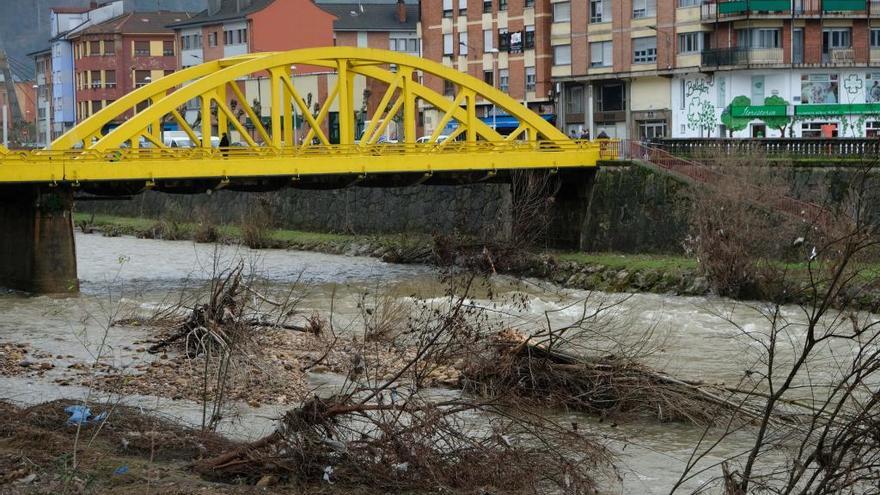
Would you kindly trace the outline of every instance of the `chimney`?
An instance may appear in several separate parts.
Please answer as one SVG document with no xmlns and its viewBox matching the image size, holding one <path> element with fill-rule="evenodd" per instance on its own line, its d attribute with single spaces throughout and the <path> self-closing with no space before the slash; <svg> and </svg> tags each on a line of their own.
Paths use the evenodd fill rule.
<svg viewBox="0 0 880 495">
<path fill-rule="evenodd" d="M 399 23 L 405 23 L 407 19 L 406 5 L 404 0 L 397 0 L 397 15 Z"/>
</svg>

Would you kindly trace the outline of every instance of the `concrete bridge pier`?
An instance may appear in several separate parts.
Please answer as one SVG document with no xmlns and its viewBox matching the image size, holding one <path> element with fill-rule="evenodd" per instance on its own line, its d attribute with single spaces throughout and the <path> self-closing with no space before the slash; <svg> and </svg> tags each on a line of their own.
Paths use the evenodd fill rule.
<svg viewBox="0 0 880 495">
<path fill-rule="evenodd" d="M 69 186 L 50 187 L 42 185 L 25 184 L 0 188 L 0 287 L 45 294 L 77 293 L 79 289 L 72 218 L 73 193 Z"/>
<path fill-rule="evenodd" d="M 559 175 L 560 187 L 554 199 L 547 236 L 551 245 L 558 248 L 584 250 L 589 246 L 589 227 L 591 200 L 597 172 L 597 168 L 590 169 L 560 170 Z"/>
</svg>

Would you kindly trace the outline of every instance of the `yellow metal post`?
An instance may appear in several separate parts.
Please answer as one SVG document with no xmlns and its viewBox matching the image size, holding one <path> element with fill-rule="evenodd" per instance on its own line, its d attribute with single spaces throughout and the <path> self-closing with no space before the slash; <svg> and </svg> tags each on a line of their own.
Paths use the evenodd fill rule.
<svg viewBox="0 0 880 495">
<path fill-rule="evenodd" d="M 211 96 L 209 92 L 201 95 L 200 99 L 201 103 L 201 108 L 202 148 L 211 148 L 212 123 L 211 106 Z"/>
<path fill-rule="evenodd" d="M 416 134 L 417 130 L 416 126 L 417 122 L 416 111 L 416 100 L 412 87 L 415 83 L 412 78 L 413 72 L 413 68 L 400 68 L 399 70 L 402 76 L 403 88 L 403 111 L 404 141 L 407 143 L 415 143 L 417 139 Z"/>
<path fill-rule="evenodd" d="M 466 110 L 467 114 L 466 131 L 466 141 L 469 143 L 475 143 L 477 135 L 476 128 L 476 94 L 472 91 L 468 90 L 467 95 Z"/>
<path fill-rule="evenodd" d="M 272 144 L 279 148 L 283 145 L 282 141 L 281 116 L 282 95 L 281 80 L 279 76 L 280 69 L 276 67 L 270 70 L 271 90 L 271 107 L 270 111 L 272 140 Z"/>
<path fill-rule="evenodd" d="M 216 100 L 218 107 L 217 120 L 218 132 L 218 136 L 222 137 L 223 133 L 228 135 L 229 130 L 228 126 L 227 115 L 219 110 L 219 106 L 221 102 L 225 105 L 227 101 L 226 84 L 219 86 L 216 90 Z"/>
<path fill-rule="evenodd" d="M 354 129 L 352 101 L 353 81 L 354 74 L 349 71 L 349 60 L 342 59 L 338 61 L 338 79 L 339 89 L 338 93 L 339 103 L 339 114 L 340 144 L 345 145 L 349 145 L 354 144 Z"/>
</svg>

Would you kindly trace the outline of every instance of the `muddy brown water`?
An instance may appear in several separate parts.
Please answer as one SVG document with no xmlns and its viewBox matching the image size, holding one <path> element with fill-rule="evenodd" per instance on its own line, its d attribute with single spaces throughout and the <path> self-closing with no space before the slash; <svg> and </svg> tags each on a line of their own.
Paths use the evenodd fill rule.
<svg viewBox="0 0 880 495">
<path fill-rule="evenodd" d="M 0 398 L 31 404 L 61 398 L 105 400 L 109 395 L 76 386 L 60 386 L 53 381 L 70 363 L 91 362 L 103 343 L 109 362 L 120 368 L 157 357 L 134 352 L 132 342 L 148 337 L 148 329 L 133 327 L 113 327 L 106 331 L 106 321 L 132 308 L 147 312 L 174 298 L 186 288 L 204 284 L 217 269 L 240 260 L 261 277 L 265 286 L 282 290 L 295 282 L 309 285 L 308 294 L 299 306 L 328 313 L 331 293 L 338 326 L 357 330 L 357 302 L 362 293 L 382 291 L 403 298 L 417 298 L 442 304 L 445 287 L 432 268 L 415 265 L 393 265 L 370 258 L 280 250 L 254 251 L 239 247 L 77 234 L 77 255 L 83 292 L 74 298 L 31 297 L 5 292 L 0 294 L 0 342 L 29 343 L 33 350 L 64 357 L 55 360 L 56 367 L 41 377 L 0 377 Z M 749 338 L 766 329 L 767 321 L 750 305 L 719 299 L 639 294 L 633 295 L 588 294 L 581 291 L 564 290 L 542 281 L 520 281 L 498 276 L 490 281 L 494 299 L 485 299 L 486 288 L 478 290 L 470 303 L 488 308 L 495 317 L 526 328 L 540 326 L 546 317 L 556 326 L 572 321 L 585 309 L 615 302 L 610 312 L 616 324 L 606 330 L 608 339 L 637 343 L 647 332 L 656 335 L 648 363 L 671 374 L 711 382 L 736 383 L 756 357 L 757 344 Z M 585 415 L 550 413 L 565 421 L 576 421 L 591 428 L 617 453 L 622 485 L 607 488 L 610 493 L 668 493 L 704 430 L 697 426 L 652 421 L 600 422 Z M 283 408 L 274 406 L 253 407 L 237 403 L 235 413 L 219 427 L 223 433 L 238 439 L 254 439 L 270 431 Z M 196 425 L 202 418 L 198 403 L 146 395 L 125 397 L 124 402 Z M 701 466 L 710 466 L 723 456 L 741 453 L 749 447 L 753 433 L 747 429 L 728 438 Z M 343 378 L 330 374 L 312 374 L 308 380 L 320 392 L 329 393 Z M 686 485 L 692 489 L 720 472 L 712 467 Z M 783 309 L 792 322 L 803 320 L 799 308 Z M 527 306 L 512 303 L 514 294 L 524 294 Z M 735 319 L 741 328 L 733 327 L 725 318 Z M 437 389 L 436 394 L 455 393 Z"/>
</svg>

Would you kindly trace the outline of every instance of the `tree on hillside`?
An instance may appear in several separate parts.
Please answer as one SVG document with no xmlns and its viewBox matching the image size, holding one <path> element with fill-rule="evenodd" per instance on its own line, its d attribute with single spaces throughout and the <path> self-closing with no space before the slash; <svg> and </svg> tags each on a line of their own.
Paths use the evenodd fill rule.
<svg viewBox="0 0 880 495">
<path fill-rule="evenodd" d="M 733 132 L 742 130 L 746 128 L 752 119 L 748 117 L 735 117 L 732 112 L 732 107 L 746 107 L 751 105 L 751 102 L 749 98 L 741 95 L 734 98 L 732 102 L 725 108 L 721 115 L 721 121 L 725 126 L 728 129 L 729 137 L 732 137 Z"/>
<path fill-rule="evenodd" d="M 780 131 L 781 137 L 785 137 L 786 129 L 791 122 L 791 118 L 787 115 L 776 115 L 772 116 L 765 116 L 760 119 L 770 128 L 776 129 Z M 765 98 L 764 105 L 777 107 L 782 106 L 787 108 L 788 102 L 780 96 L 774 95 Z"/>
</svg>

